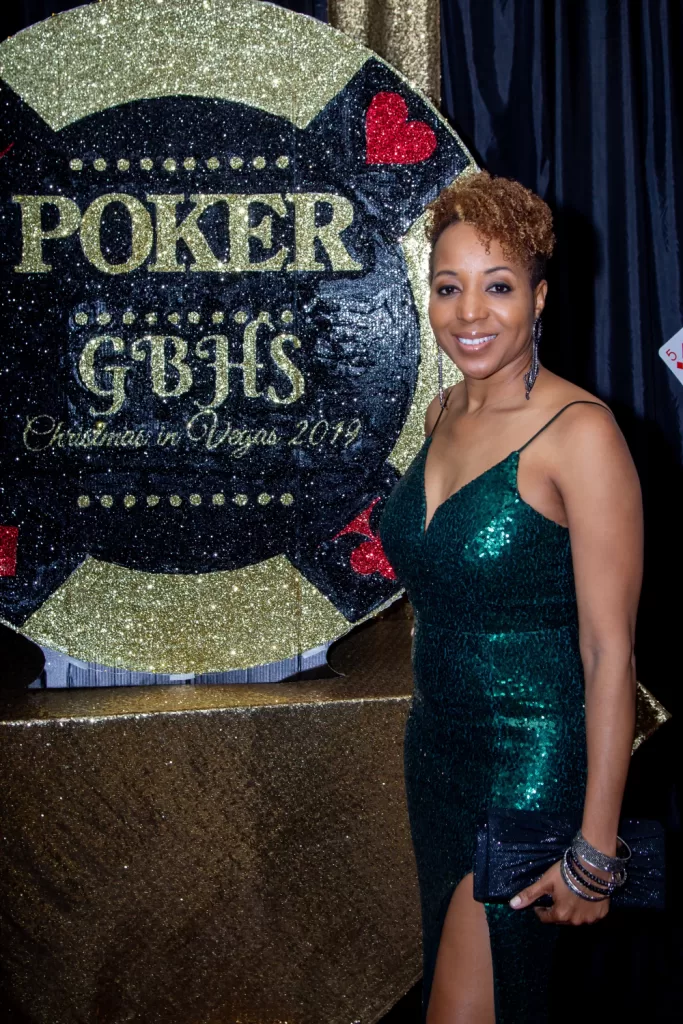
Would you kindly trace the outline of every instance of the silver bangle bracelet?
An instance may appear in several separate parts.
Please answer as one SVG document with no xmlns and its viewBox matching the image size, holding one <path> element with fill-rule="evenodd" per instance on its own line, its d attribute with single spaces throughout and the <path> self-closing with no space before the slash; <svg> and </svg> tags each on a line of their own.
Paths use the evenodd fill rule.
<svg viewBox="0 0 683 1024">
<path fill-rule="evenodd" d="M 621 837 L 617 837 L 617 849 L 625 852 L 620 856 L 610 857 L 602 853 L 590 844 L 579 829 L 572 842 L 572 852 L 575 857 L 579 857 L 587 864 L 599 870 L 609 871 L 620 878 L 631 855 L 631 850 Z"/>
<path fill-rule="evenodd" d="M 580 889 L 571 879 L 566 867 L 566 857 L 563 857 L 560 866 L 561 875 L 563 880 L 569 889 L 581 898 L 591 902 L 598 902 L 608 898 L 608 895 L 600 896 L 590 895 Z"/>
<path fill-rule="evenodd" d="M 613 881 L 601 879 L 597 876 L 590 876 L 596 881 L 590 881 L 581 865 L 574 857 L 569 847 L 565 852 L 564 857 L 565 866 L 570 878 L 584 889 L 590 892 L 606 896 L 611 896 L 617 887 Z"/>
<path fill-rule="evenodd" d="M 613 890 L 619 888 L 625 884 L 628 876 L 625 869 L 618 873 L 611 872 L 611 878 L 606 879 L 592 873 L 578 857 L 570 846 L 569 851 L 569 866 L 574 869 L 574 874 L 578 873 L 583 880 L 584 877 L 602 886 L 608 886 Z"/>
</svg>

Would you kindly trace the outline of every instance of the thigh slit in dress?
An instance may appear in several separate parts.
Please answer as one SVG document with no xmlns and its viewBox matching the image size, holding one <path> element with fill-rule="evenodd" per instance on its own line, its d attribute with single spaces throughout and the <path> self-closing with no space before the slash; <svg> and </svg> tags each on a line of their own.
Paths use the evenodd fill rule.
<svg viewBox="0 0 683 1024">
<path fill-rule="evenodd" d="M 420 889 L 423 941 L 423 1022 L 426 1016 L 440 936 L 452 894 L 463 877 L 473 869 L 476 824 L 489 807 L 541 810 L 553 814 L 581 814 L 586 782 L 584 681 L 578 641 L 577 608 L 568 529 L 550 520 L 523 501 L 517 489 L 517 470 L 522 447 L 450 496 L 435 511 L 426 529 L 424 470 L 431 434 L 388 499 L 379 527 L 382 545 L 415 610 L 415 629 L 412 652 L 414 691 L 404 739 L 406 796 Z M 506 905 L 485 904 L 491 944 L 497 1024 L 545 1024 L 548 1020 L 548 990 L 558 926 L 540 924 L 532 908 L 515 912 Z"/>
</svg>

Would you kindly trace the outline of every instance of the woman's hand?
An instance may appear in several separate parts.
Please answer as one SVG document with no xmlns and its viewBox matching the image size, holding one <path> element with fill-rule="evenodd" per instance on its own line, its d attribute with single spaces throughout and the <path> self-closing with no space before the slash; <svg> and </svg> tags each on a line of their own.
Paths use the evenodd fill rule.
<svg viewBox="0 0 683 1024">
<path fill-rule="evenodd" d="M 578 925 L 592 923 L 605 917 L 609 909 L 609 898 L 594 902 L 585 900 L 573 893 L 563 881 L 558 860 L 536 883 L 523 890 L 512 899 L 509 905 L 515 910 L 521 910 L 531 905 L 542 895 L 549 894 L 553 900 L 553 905 L 548 907 L 534 907 L 534 911 L 541 922 L 548 923 Z"/>
</svg>

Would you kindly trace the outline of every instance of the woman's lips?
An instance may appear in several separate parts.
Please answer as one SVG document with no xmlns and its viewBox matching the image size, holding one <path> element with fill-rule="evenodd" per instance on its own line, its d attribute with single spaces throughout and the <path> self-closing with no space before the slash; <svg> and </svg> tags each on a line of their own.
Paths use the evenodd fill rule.
<svg viewBox="0 0 683 1024">
<path fill-rule="evenodd" d="M 498 334 L 490 334 L 482 335 L 456 335 L 457 342 L 469 351 L 474 352 L 478 351 L 496 338 Z"/>
</svg>

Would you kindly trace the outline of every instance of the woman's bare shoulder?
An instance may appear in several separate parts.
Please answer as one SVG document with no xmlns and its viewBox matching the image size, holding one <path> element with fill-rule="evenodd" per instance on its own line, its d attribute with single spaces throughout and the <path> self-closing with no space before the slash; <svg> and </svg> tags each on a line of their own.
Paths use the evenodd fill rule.
<svg viewBox="0 0 683 1024">
<path fill-rule="evenodd" d="M 630 456 L 623 435 L 611 410 L 606 402 L 590 392 L 554 375 L 549 374 L 538 396 L 542 401 L 543 408 L 540 418 L 551 430 L 542 429 L 536 450 L 540 459 L 552 467 L 553 475 L 561 471 L 564 477 L 577 460 L 585 467 L 593 466 L 598 472 L 606 462 L 616 459 L 619 463 L 630 462 Z"/>
<path fill-rule="evenodd" d="M 606 410 L 613 422 L 613 417 L 610 409 L 606 402 L 590 392 L 554 374 L 550 374 L 546 370 L 547 376 L 543 390 L 543 403 L 549 413 L 564 411 L 561 418 L 566 425 L 586 420 L 590 421 L 595 417 L 604 418 L 604 414 L 600 412 L 600 408 Z"/>
<path fill-rule="evenodd" d="M 622 474 L 632 475 L 635 471 L 627 444 L 614 416 L 606 402 L 590 392 L 556 376 L 552 383 L 553 387 L 546 390 L 545 397 L 549 402 L 549 408 L 562 413 L 554 425 L 554 430 L 547 433 L 547 452 L 553 454 L 553 463 L 561 452 L 557 466 L 562 468 L 562 476 L 573 475 L 585 482 L 585 473 L 592 473 L 598 476 L 619 467 Z"/>
</svg>

